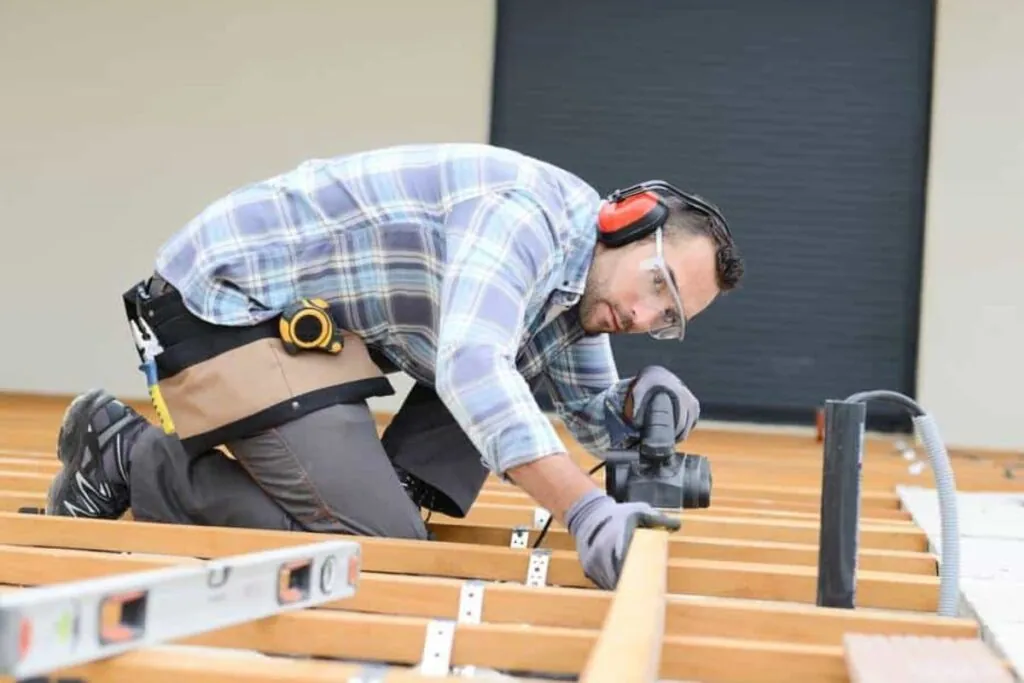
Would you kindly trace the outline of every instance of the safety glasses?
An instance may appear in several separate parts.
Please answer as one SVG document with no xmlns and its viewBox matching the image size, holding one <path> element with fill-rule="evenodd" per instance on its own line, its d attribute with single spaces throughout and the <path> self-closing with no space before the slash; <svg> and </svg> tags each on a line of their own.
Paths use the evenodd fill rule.
<svg viewBox="0 0 1024 683">
<path fill-rule="evenodd" d="M 648 304 L 662 311 L 658 322 L 648 331 L 652 337 L 659 340 L 683 340 L 685 336 L 686 321 L 684 309 L 676 280 L 664 257 L 662 229 L 658 228 L 655 234 L 656 255 L 643 261 L 641 265 L 642 273 L 649 283 Z"/>
</svg>

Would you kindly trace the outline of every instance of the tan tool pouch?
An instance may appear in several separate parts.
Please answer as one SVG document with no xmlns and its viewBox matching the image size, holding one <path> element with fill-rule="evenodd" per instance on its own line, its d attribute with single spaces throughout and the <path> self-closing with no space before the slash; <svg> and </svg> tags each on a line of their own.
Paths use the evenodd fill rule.
<svg viewBox="0 0 1024 683">
<path fill-rule="evenodd" d="M 255 327 L 228 327 L 212 325 L 193 316 L 183 304 L 179 293 L 170 287 L 151 293 L 152 283 L 141 283 L 123 295 L 128 319 L 144 318 L 165 350 L 156 358 L 158 385 L 175 431 L 188 452 L 197 453 L 270 429 L 332 404 L 353 402 L 395 393 L 392 385 L 370 358 L 367 348 L 358 336 L 344 333 L 344 348 L 337 356 L 314 350 L 293 355 L 287 353 L 278 335 L 277 318 Z"/>
</svg>

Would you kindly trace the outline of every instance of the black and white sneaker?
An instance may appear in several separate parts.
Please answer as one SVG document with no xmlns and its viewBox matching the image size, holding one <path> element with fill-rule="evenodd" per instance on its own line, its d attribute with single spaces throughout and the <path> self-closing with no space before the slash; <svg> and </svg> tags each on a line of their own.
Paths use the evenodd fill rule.
<svg viewBox="0 0 1024 683">
<path fill-rule="evenodd" d="M 117 519 L 125 513 L 130 504 L 129 477 L 129 454 L 130 442 L 147 423 L 144 417 L 102 389 L 94 389 L 76 397 L 67 408 L 58 437 L 57 455 L 63 467 L 54 476 L 48 491 L 45 514 L 49 515 L 101 519 Z"/>
</svg>

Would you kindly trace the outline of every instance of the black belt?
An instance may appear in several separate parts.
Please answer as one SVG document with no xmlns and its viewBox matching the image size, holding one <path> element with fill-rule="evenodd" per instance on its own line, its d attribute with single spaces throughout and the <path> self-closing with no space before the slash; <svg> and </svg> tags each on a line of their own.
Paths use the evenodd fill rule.
<svg viewBox="0 0 1024 683">
<path fill-rule="evenodd" d="M 154 272 L 147 284 L 146 291 L 149 296 L 159 296 L 177 290 L 158 273 Z"/>
<path fill-rule="evenodd" d="M 279 338 L 276 318 L 250 326 L 224 326 L 207 322 L 192 314 L 184 304 L 180 292 L 155 273 L 149 280 L 140 282 L 122 295 L 129 320 L 144 320 L 163 348 L 156 360 L 157 380 L 164 380 L 191 366 L 230 350 L 264 338 Z"/>
<path fill-rule="evenodd" d="M 137 315 L 149 319 L 150 324 L 162 329 L 155 329 L 156 336 L 165 347 L 165 353 L 161 354 L 158 364 L 158 374 L 161 379 L 171 376 L 197 362 L 243 344 L 263 338 L 279 336 L 276 317 L 251 327 L 227 327 L 212 325 L 195 317 L 185 308 L 178 290 L 155 271 L 144 285 L 145 294 L 152 299 L 148 307 L 145 301 L 137 301 Z M 367 350 L 371 359 L 385 375 L 399 372 L 399 368 L 393 363 L 376 347 L 368 346 Z M 201 343 L 190 342 L 190 333 L 204 338 Z M 179 320 L 172 330 L 168 317 Z M 170 316 L 165 315 L 169 308 L 175 309 Z"/>
</svg>

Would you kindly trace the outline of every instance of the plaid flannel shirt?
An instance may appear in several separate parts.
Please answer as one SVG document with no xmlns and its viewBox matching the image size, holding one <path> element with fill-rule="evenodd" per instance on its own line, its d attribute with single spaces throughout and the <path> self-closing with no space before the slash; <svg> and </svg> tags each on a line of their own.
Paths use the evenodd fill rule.
<svg viewBox="0 0 1024 683">
<path fill-rule="evenodd" d="M 155 269 L 180 291 L 187 307 L 200 318 L 222 325 L 248 325 L 269 319 L 300 297 L 320 297 L 331 303 L 339 325 L 356 334 L 416 380 L 433 386 L 492 471 L 502 475 L 510 468 L 565 449 L 552 424 L 535 401 L 532 391 L 545 386 L 560 417 L 583 446 L 595 454 L 636 435 L 620 417 L 627 382 L 618 376 L 607 335 L 585 336 L 576 309 L 590 264 L 599 196 L 594 189 L 569 172 L 510 150 L 471 143 L 403 146 L 305 162 L 283 174 L 243 186 L 208 206 L 160 248 Z"/>
</svg>

